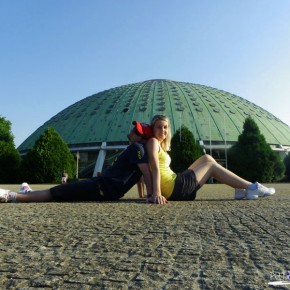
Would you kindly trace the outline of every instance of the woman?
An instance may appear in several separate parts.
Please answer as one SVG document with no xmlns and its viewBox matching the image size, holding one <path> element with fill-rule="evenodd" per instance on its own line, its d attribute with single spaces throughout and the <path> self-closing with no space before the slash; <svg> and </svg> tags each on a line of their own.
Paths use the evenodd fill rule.
<svg viewBox="0 0 290 290">
<path fill-rule="evenodd" d="M 258 183 L 252 183 L 241 178 L 232 172 L 223 167 L 219 164 L 209 155 L 204 155 L 191 164 L 187 170 L 179 174 L 174 173 L 170 167 L 171 159 L 167 152 L 170 148 L 171 136 L 170 120 L 165 116 L 157 115 L 153 118 L 151 123 L 153 138 L 149 139 L 146 144 L 149 162 L 151 168 L 153 181 L 153 196 L 148 197 L 148 202 L 152 202 L 160 204 L 166 204 L 168 200 L 194 200 L 196 196 L 196 192 L 203 186 L 210 177 L 212 177 L 220 182 L 228 185 L 236 189 L 235 194 L 235 199 L 256 199 L 260 196 L 267 196 L 275 194 L 275 188 L 268 188 Z"/>
</svg>

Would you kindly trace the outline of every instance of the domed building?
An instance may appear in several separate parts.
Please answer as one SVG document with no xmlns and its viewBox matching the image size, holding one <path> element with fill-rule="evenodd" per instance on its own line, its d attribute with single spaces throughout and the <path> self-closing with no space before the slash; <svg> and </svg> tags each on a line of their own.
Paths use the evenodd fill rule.
<svg viewBox="0 0 290 290">
<path fill-rule="evenodd" d="M 94 173 L 102 170 L 104 162 L 106 156 L 113 156 L 120 150 L 125 148 L 128 144 L 127 135 L 132 127 L 132 121 L 136 120 L 148 123 L 154 115 L 161 114 L 169 117 L 172 125 L 172 134 L 184 124 L 193 134 L 196 140 L 203 146 L 206 151 L 218 159 L 225 159 L 226 150 L 236 142 L 243 129 L 243 124 L 246 117 L 250 116 L 254 119 L 267 142 L 273 149 L 285 154 L 290 150 L 290 127 L 277 118 L 269 112 L 245 99 L 225 91 L 202 85 L 161 79 L 156 79 L 138 83 L 130 84 L 106 90 L 85 98 L 68 107 L 54 116 L 40 127 L 21 144 L 18 149 L 22 155 L 32 148 L 35 142 L 48 127 L 53 127 L 60 135 L 73 153 L 79 152 L 81 169 L 94 166 Z"/>
</svg>

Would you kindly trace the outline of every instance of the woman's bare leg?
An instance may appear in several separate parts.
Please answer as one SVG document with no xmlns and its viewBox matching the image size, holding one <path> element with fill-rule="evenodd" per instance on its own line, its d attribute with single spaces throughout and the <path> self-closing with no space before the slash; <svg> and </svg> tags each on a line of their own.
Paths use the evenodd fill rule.
<svg viewBox="0 0 290 290">
<path fill-rule="evenodd" d="M 219 164 L 209 155 L 203 155 L 197 160 L 188 168 L 194 171 L 196 175 L 196 178 L 200 186 L 204 185 L 211 176 L 220 182 L 230 186 L 234 188 L 242 188 L 246 189 L 252 183 L 238 176 L 232 172 L 225 168 Z"/>
</svg>

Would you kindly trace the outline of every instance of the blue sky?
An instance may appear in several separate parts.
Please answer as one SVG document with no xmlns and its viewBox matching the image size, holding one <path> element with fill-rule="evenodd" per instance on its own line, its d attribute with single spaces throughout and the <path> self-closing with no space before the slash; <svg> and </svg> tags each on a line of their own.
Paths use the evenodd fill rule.
<svg viewBox="0 0 290 290">
<path fill-rule="evenodd" d="M 1 42 L 0 65 L 0 94 L 1 100 L 0 115 L 11 121 L 17 147 L 43 123 L 73 103 L 98 92 L 118 86 L 153 79 L 166 79 L 189 82 L 213 87 L 236 94 L 264 108 L 290 126 L 290 0 L 148 0 L 144 1 L 130 0 L 0 0 L 0 28 Z"/>
</svg>

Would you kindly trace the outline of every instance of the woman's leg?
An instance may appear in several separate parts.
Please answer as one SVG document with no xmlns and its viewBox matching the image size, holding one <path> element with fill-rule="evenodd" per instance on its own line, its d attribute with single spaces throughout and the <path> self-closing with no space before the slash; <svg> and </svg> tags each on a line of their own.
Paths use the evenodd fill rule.
<svg viewBox="0 0 290 290">
<path fill-rule="evenodd" d="M 232 172 L 228 170 L 219 164 L 209 155 L 203 155 L 198 159 L 188 168 L 194 171 L 196 175 L 196 178 L 200 186 L 204 185 L 211 176 L 220 182 L 230 186 L 234 188 L 240 188 L 247 189 L 251 182 L 241 178 Z"/>
</svg>

